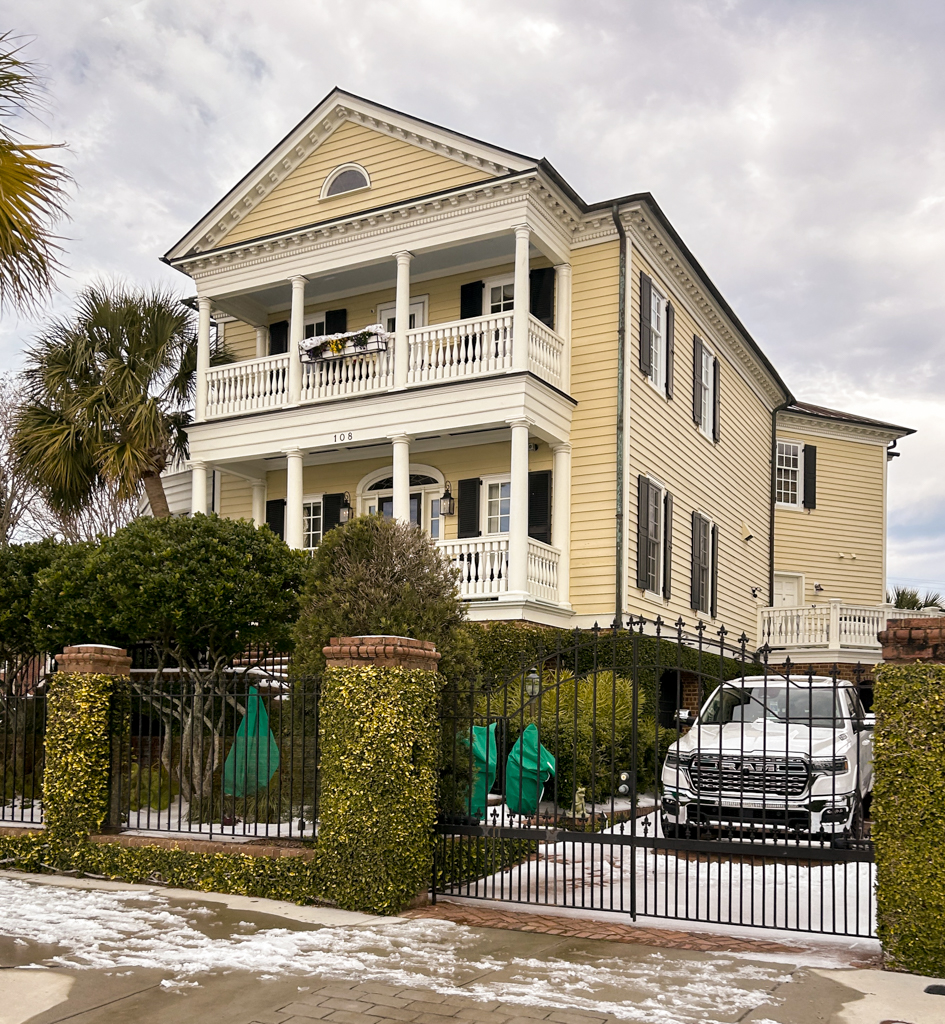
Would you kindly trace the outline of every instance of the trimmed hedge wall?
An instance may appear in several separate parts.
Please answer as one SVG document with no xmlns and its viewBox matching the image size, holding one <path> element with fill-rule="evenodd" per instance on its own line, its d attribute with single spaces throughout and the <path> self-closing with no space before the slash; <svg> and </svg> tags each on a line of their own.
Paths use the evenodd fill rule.
<svg viewBox="0 0 945 1024">
<path fill-rule="evenodd" d="M 877 717 L 874 757 L 873 821 L 872 832 L 876 852 L 878 932 L 889 968 L 935 977 L 945 976 L 945 665 L 883 665 L 876 670 L 874 706 Z"/>
<path fill-rule="evenodd" d="M 329 668 L 324 672 L 320 711 L 322 733 L 318 848 L 324 888 L 341 908 L 380 914 L 395 914 L 427 887 L 431 878 L 437 785 L 438 737 L 436 674 L 427 671 L 369 666 L 354 668 Z"/>
</svg>

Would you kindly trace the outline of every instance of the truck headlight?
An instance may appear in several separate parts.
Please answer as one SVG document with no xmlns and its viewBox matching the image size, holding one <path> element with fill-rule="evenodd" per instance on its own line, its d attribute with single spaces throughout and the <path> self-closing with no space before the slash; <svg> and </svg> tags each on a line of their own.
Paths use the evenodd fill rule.
<svg viewBox="0 0 945 1024">
<path fill-rule="evenodd" d="M 812 762 L 812 767 L 815 773 L 832 774 L 841 774 L 849 771 L 849 764 L 848 759 L 844 756 L 837 756 L 837 757 L 814 759 Z"/>
<path fill-rule="evenodd" d="M 680 754 L 679 752 L 670 750 L 667 754 L 664 763 L 664 767 L 671 770 L 676 769 L 686 770 L 689 766 L 690 758 L 689 754 Z"/>
</svg>

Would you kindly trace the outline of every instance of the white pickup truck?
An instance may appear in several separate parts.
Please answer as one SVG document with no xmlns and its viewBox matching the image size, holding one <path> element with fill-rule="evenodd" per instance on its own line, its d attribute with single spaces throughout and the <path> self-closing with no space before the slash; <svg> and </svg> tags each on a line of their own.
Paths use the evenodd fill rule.
<svg viewBox="0 0 945 1024">
<path fill-rule="evenodd" d="M 665 838 L 775 834 L 861 839 L 864 834 L 864 809 L 872 789 L 873 716 L 865 714 L 854 683 L 823 677 L 796 679 L 771 675 L 726 681 L 717 688 L 694 719 L 687 710 L 676 713 L 681 726 L 689 728 L 669 749 L 662 769 L 661 824 Z"/>
</svg>

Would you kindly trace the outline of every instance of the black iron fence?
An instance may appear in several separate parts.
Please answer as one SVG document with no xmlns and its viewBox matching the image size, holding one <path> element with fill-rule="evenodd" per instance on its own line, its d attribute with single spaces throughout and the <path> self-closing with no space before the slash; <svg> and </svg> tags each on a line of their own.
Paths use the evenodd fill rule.
<svg viewBox="0 0 945 1024">
<path fill-rule="evenodd" d="M 39 825 L 43 821 L 42 788 L 46 718 L 46 683 L 56 664 L 49 657 L 37 655 L 7 660 L 0 665 L 0 821 L 26 825 Z"/>
<path fill-rule="evenodd" d="M 874 872 L 868 824 L 872 785 L 872 719 L 862 703 L 867 687 L 839 670 L 826 677 L 792 674 L 790 667 L 756 662 L 744 638 L 732 645 L 722 629 L 715 635 L 636 620 L 635 628 L 578 633 L 552 650 L 541 650 L 512 677 L 479 687 L 450 687 L 444 695 L 442 717 L 445 742 L 443 811 L 438 829 L 435 892 L 464 897 L 625 912 L 638 915 L 866 936 L 874 933 Z"/>
</svg>

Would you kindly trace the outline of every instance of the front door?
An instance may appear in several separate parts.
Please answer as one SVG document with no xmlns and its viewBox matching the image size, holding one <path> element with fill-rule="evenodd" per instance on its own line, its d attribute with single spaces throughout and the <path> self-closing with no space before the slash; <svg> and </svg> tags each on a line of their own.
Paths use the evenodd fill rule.
<svg viewBox="0 0 945 1024">
<path fill-rule="evenodd" d="M 774 573 L 774 607 L 798 607 L 802 604 L 803 596 L 801 589 L 802 577 L 796 574 Z"/>
<path fill-rule="evenodd" d="M 393 334 L 396 328 L 395 304 L 390 304 L 378 308 L 377 315 L 379 323 L 384 327 L 387 332 Z M 408 330 L 426 326 L 424 312 L 426 303 L 422 301 L 411 302 L 409 309 L 409 319 Z"/>
<path fill-rule="evenodd" d="M 418 493 L 410 493 L 410 522 L 416 526 L 422 526 L 422 495 Z M 379 495 L 377 509 L 369 505 L 368 513 L 373 514 L 378 510 L 387 519 L 393 519 L 393 495 Z"/>
</svg>

